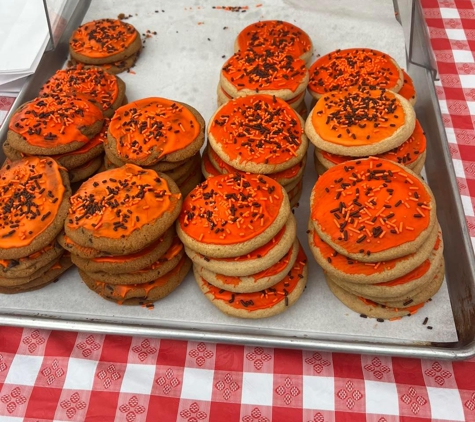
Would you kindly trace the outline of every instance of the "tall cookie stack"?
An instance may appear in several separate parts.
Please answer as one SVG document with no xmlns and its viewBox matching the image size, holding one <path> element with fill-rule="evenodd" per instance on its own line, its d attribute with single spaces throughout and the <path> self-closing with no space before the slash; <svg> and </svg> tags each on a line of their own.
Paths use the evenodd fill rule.
<svg viewBox="0 0 475 422">
<path fill-rule="evenodd" d="M 204 135 L 205 123 L 199 112 L 189 105 L 162 98 L 146 98 L 131 103 L 119 108 L 112 119 L 109 128 L 107 141 L 105 145 L 106 161 L 106 168 L 114 168 L 122 166 L 126 163 L 134 164 L 166 174 L 175 181 L 184 195 L 191 191 L 201 180 L 201 164 L 200 149 L 204 142 Z"/>
<path fill-rule="evenodd" d="M 303 291 L 307 278 L 306 256 L 296 237 L 296 223 L 291 211 L 286 191 L 274 180 L 265 176 L 249 174 L 227 174 L 209 178 L 198 186 L 185 198 L 182 211 L 177 222 L 177 232 L 185 247 L 185 251 L 194 263 L 194 272 L 197 283 L 208 299 L 224 313 L 243 318 L 262 318 L 280 313 L 297 300 Z"/>
<path fill-rule="evenodd" d="M 133 67 L 140 53 L 142 47 L 142 43 L 138 32 L 131 24 L 112 19 L 101 19 L 85 23 L 72 33 L 69 44 L 69 49 L 72 63 L 99 66 L 114 74 L 120 73 Z"/>
<path fill-rule="evenodd" d="M 208 147 L 205 153 L 202 168 L 205 178 L 217 174 L 236 173 L 243 174 L 247 172 L 267 175 L 282 185 L 288 193 L 292 208 L 297 205 L 302 189 L 302 180 L 305 164 L 308 142 L 303 130 L 303 122 L 299 115 L 284 101 L 272 96 L 261 94 L 237 98 L 221 106 L 212 117 L 208 126 Z"/>
<path fill-rule="evenodd" d="M 273 95 L 284 100 L 304 118 L 307 114 L 307 108 L 304 100 L 308 79 L 306 64 L 312 56 L 313 48 L 310 38 L 303 30 L 287 22 L 274 20 L 255 22 L 244 29 L 237 36 L 234 47 L 236 53 L 223 65 L 217 90 L 218 107 L 232 99 L 240 97 L 259 93 Z"/>
<path fill-rule="evenodd" d="M 444 276 L 443 245 L 441 232 L 437 222 L 435 201 L 429 187 L 413 172 L 388 160 L 372 158 L 350 161 L 334 166 L 318 179 L 311 193 L 311 214 L 309 224 L 309 243 L 315 259 L 323 267 L 328 285 L 337 298 L 350 308 L 365 316 L 386 319 L 396 318 L 414 313 L 440 289 Z"/>
<path fill-rule="evenodd" d="M 101 165 L 101 155 L 103 151 L 103 140 L 105 135 L 104 120 L 103 114 L 97 103 L 85 97 L 71 93 L 39 97 L 23 105 L 15 112 L 10 121 L 8 134 L 3 146 L 3 151 L 10 160 L 15 161 L 27 156 L 51 157 L 68 170 L 71 182 L 83 180 L 96 172 Z"/>
<path fill-rule="evenodd" d="M 306 133 L 310 140 L 316 147 L 314 160 L 317 173 L 321 174 L 334 165 L 358 157 L 376 156 L 403 164 L 418 174 L 424 165 L 426 140 L 421 127 L 416 120 L 412 105 L 415 103 L 415 90 L 409 77 L 391 57 L 378 51 L 369 49 L 349 49 L 335 51 L 319 58 L 309 69 L 310 77 L 308 90 L 312 97 L 314 106 L 306 122 Z"/>
<path fill-rule="evenodd" d="M 30 157 L 5 165 L 0 171 L 0 179 L 2 184 L 0 230 L 0 293 L 15 293 L 38 289 L 54 281 L 71 266 L 71 261 L 56 241 L 66 217 L 69 198 L 71 194 L 67 175 L 53 159 Z"/>
<path fill-rule="evenodd" d="M 65 233 L 60 239 L 62 246 L 71 252 L 72 260 L 79 268 L 80 276 L 88 287 L 105 298 L 123 304 L 150 304 L 172 292 L 181 282 L 189 271 L 191 263 L 184 253 L 182 244 L 176 236 L 174 226 L 175 221 L 181 209 L 182 195 L 173 180 L 152 170 L 145 170 L 135 165 L 127 164 L 120 168 L 103 172 L 84 182 L 75 195 L 71 197 L 69 210 L 64 227 Z"/>
</svg>

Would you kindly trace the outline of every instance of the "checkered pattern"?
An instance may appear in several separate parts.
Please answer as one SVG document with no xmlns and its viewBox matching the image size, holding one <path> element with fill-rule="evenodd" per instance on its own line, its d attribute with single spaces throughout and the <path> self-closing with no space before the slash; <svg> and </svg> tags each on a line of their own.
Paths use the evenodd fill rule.
<svg viewBox="0 0 475 422">
<path fill-rule="evenodd" d="M 0 422 L 35 421 L 115 421 L 122 422 L 161 421 L 291 422 L 358 421 L 382 422 L 405 421 L 475 421 L 475 359 L 464 362 L 451 362 L 276 349 L 166 340 L 0 327 Z M 441 79 L 436 86 L 470 233 L 475 238 L 475 12 L 473 2 L 462 0 L 422 0 Z M 13 102 L 12 98 L 0 98 L 0 123 Z"/>
<path fill-rule="evenodd" d="M 450 362 L 290 350 L 141 338 L 55 332 L 41 330 L 3 327 L 0 332 L 0 421 L 101 421 L 136 422 L 153 420 L 168 421 L 282 422 L 365 421 L 429 420 L 448 421 L 475 421 L 475 360 L 464 362 Z"/>
</svg>

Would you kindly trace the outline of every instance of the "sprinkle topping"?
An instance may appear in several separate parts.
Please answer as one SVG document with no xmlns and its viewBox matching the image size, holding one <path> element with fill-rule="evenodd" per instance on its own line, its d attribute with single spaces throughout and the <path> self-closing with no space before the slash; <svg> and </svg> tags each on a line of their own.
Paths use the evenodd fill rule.
<svg viewBox="0 0 475 422">
<path fill-rule="evenodd" d="M 319 99 L 311 114 L 312 123 L 316 132 L 324 141 L 345 146 L 359 146 L 372 145 L 390 137 L 401 127 L 405 124 L 405 113 L 400 102 L 392 92 L 383 90 L 370 90 L 362 88 L 355 90 L 331 93 Z"/>
<path fill-rule="evenodd" d="M 97 174 L 86 181 L 70 200 L 70 207 L 67 218 L 67 227 L 73 230 L 84 229 L 92 232 L 95 237 L 106 237 L 116 239 L 124 237 L 161 217 L 164 213 L 173 209 L 181 197 L 181 194 L 172 194 L 165 179 L 161 179 L 153 170 L 145 170 L 135 165 L 127 164 L 122 167 Z"/>
<path fill-rule="evenodd" d="M 36 157 L 30 157 L 6 165 L 0 171 L 0 247 L 4 249 L 17 248 L 28 246 L 33 241 L 35 237 L 47 230 L 57 217 L 58 210 L 63 200 L 65 191 L 58 164 L 50 158 L 41 159 Z"/>
<path fill-rule="evenodd" d="M 229 305 L 236 309 L 245 309 L 250 312 L 262 309 L 267 309 L 274 306 L 280 302 L 285 301 L 288 306 L 288 297 L 294 290 L 300 280 L 304 277 L 303 273 L 304 269 L 307 264 L 307 258 L 301 246 L 300 246 L 296 261 L 293 267 L 285 278 L 273 286 L 259 292 L 251 293 L 235 293 L 220 289 L 210 284 L 202 278 L 204 282 L 206 293 L 210 293 L 214 296 L 213 300 L 225 301 Z"/>
<path fill-rule="evenodd" d="M 289 55 L 296 59 L 301 57 L 302 55 L 310 50 L 312 45 L 310 39 L 306 33 L 291 23 L 277 20 L 269 20 L 254 23 L 248 26 L 241 31 L 238 36 L 238 44 L 240 50 L 246 50 L 251 49 L 259 53 L 266 53 L 267 50 L 274 50 L 281 51 L 284 55 Z"/>
<path fill-rule="evenodd" d="M 321 57 L 309 68 L 309 89 L 314 92 L 321 95 L 333 91 L 338 91 L 348 87 L 360 85 L 372 88 L 378 87 L 393 90 L 397 85 L 401 75 L 399 68 L 391 57 L 383 53 L 376 50 L 366 49 L 348 49 L 344 50 L 337 50 Z"/>
<path fill-rule="evenodd" d="M 70 43 L 70 47 L 76 52 L 82 55 L 93 58 L 104 58 L 113 56 L 125 50 L 133 43 L 137 36 L 137 32 L 133 26 L 120 20 L 106 19 L 101 19 L 86 23 L 80 26 L 72 35 Z"/>
<path fill-rule="evenodd" d="M 109 109 L 116 100 L 118 95 L 118 90 L 117 77 L 98 67 L 92 67 L 84 68 L 82 64 L 65 69 L 58 70 L 46 83 L 41 89 L 40 96 L 45 96 L 53 94 L 74 93 L 79 93 L 100 103 L 103 111 Z"/>
<path fill-rule="evenodd" d="M 209 128 L 209 132 L 220 146 L 223 151 L 233 161 L 233 166 L 238 167 L 243 171 L 247 171 L 245 163 L 250 162 L 257 164 L 284 165 L 291 159 L 298 156 L 302 145 L 303 128 L 294 110 L 284 101 L 272 96 L 259 94 L 235 99 L 222 106 L 215 115 Z"/>
<path fill-rule="evenodd" d="M 20 135 L 31 145 L 42 148 L 51 148 L 76 142 L 86 143 L 90 140 L 81 132 L 81 128 L 88 127 L 99 121 L 103 120 L 102 111 L 96 106 L 86 99 L 79 96 L 67 95 L 54 95 L 48 97 L 36 98 L 28 103 L 14 114 L 9 124 L 9 129 Z"/>
<path fill-rule="evenodd" d="M 125 160 L 142 160 L 147 159 L 153 154 L 155 163 L 162 159 L 166 155 L 184 148 L 191 144 L 199 135 L 201 128 L 200 124 L 190 110 L 177 102 L 162 98 L 146 98 L 128 104 L 119 108 L 114 115 L 109 126 L 109 132 L 116 140 L 117 153 Z"/>
<path fill-rule="evenodd" d="M 332 167 L 319 178 L 312 190 L 311 218 L 332 241 L 350 253 L 357 254 L 369 254 L 387 250 L 415 240 L 431 223 L 434 205 L 429 191 L 420 179 L 406 172 L 399 166 L 389 161 L 371 157 L 367 159 L 351 161 Z"/>
<path fill-rule="evenodd" d="M 240 51 L 231 56 L 222 68 L 222 74 L 226 79 L 230 83 L 239 91 L 245 89 L 254 90 L 257 92 L 264 90 L 278 90 L 287 89 L 295 92 L 299 86 L 304 82 L 308 74 L 304 61 L 285 54 L 278 49 L 270 47 L 265 53 L 260 54 L 253 50 L 246 50 Z"/>
<path fill-rule="evenodd" d="M 178 220 L 183 231 L 193 239 L 203 243 L 228 245 L 240 243 L 251 239 L 266 231 L 279 214 L 284 198 L 285 193 L 278 183 L 266 176 L 250 174 L 234 174 L 212 177 L 199 185 L 185 198 L 180 216 Z"/>
<path fill-rule="evenodd" d="M 416 161 L 426 149 L 426 138 L 422 128 L 418 120 L 417 119 L 414 131 L 407 141 L 406 141 L 398 147 L 384 153 L 376 155 L 379 158 L 386 159 L 406 166 Z M 335 164 L 339 164 L 352 159 L 350 157 L 333 154 L 323 151 L 321 152 L 324 158 Z"/>
</svg>

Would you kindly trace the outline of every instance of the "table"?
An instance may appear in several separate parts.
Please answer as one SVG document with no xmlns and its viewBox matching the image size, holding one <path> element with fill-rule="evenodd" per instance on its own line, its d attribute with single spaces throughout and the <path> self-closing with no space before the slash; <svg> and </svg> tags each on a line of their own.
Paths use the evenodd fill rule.
<svg viewBox="0 0 475 422">
<path fill-rule="evenodd" d="M 297 421 L 312 422 L 335 421 L 475 421 L 475 359 L 463 362 L 452 362 L 264 348 L 260 347 L 203 343 L 149 338 L 52 331 L 26 328 L 0 327 L 0 421 L 158 421 L 194 421 L 258 422 Z M 475 239 L 475 59 L 475 4 L 465 0 L 421 0 L 440 75 L 436 87 L 472 243 Z M 11 100 L 0 98 L 0 117 L 11 105 Z"/>
</svg>

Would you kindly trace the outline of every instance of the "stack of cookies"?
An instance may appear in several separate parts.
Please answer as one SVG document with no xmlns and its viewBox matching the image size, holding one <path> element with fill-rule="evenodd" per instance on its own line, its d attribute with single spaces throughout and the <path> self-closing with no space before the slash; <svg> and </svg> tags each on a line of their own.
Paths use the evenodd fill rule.
<svg viewBox="0 0 475 422">
<path fill-rule="evenodd" d="M 305 164 L 308 142 L 303 130 L 303 122 L 299 115 L 283 100 L 269 95 L 260 94 L 237 98 L 228 102 L 219 108 L 211 119 L 208 128 L 208 146 L 203 159 L 202 171 L 206 177 L 218 174 L 235 173 L 243 174 L 247 172 L 267 175 L 282 185 L 288 194 L 292 207 L 296 206 L 299 200 L 302 189 L 302 180 Z"/>
<path fill-rule="evenodd" d="M 72 260 L 79 268 L 80 276 L 88 287 L 105 298 L 123 304 L 149 304 L 171 293 L 181 282 L 189 271 L 191 263 L 184 253 L 182 244 L 176 236 L 174 226 L 175 221 L 181 209 L 182 195 L 173 180 L 152 170 L 146 170 L 134 165 L 127 164 L 122 167 L 97 174 L 85 182 L 71 198 L 70 206 L 64 227 L 64 234 L 60 238 L 61 245 L 71 253 Z"/>
<path fill-rule="evenodd" d="M 7 163 L 0 171 L 0 178 L 2 182 L 0 229 L 0 293 L 15 293 L 38 289 L 54 281 L 71 266 L 71 260 L 56 241 L 66 218 L 69 197 L 71 193 L 67 174 L 50 158 L 29 157 L 12 163 Z"/>
<path fill-rule="evenodd" d="M 307 278 L 306 256 L 296 237 L 296 222 L 291 212 L 287 194 L 280 184 L 267 176 L 250 174 L 227 174 L 209 178 L 198 186 L 185 198 L 182 211 L 177 222 L 177 232 L 185 247 L 185 252 L 193 262 L 196 281 L 207 298 L 224 313 L 243 318 L 262 318 L 280 313 L 297 300 L 303 291 Z"/>
<path fill-rule="evenodd" d="M 319 178 L 312 191 L 311 198 L 311 212 L 308 235 L 310 247 L 317 262 L 323 267 L 328 285 L 333 293 L 348 307 L 365 316 L 386 319 L 391 319 L 413 314 L 439 290 L 444 278 L 444 269 L 442 236 L 437 222 L 435 201 L 429 187 L 414 173 L 406 168 L 387 160 L 371 157 L 367 159 L 355 160 L 336 165 Z"/>
<path fill-rule="evenodd" d="M 306 33 L 292 24 L 281 21 L 272 20 L 257 22 L 243 29 L 235 41 L 235 54 L 223 65 L 217 90 L 218 107 L 230 100 L 236 98 L 259 93 L 273 95 L 284 100 L 302 116 L 306 116 L 307 110 L 304 99 L 309 77 L 306 64 L 311 57 L 313 50 L 312 42 Z"/>
<path fill-rule="evenodd" d="M 109 72 L 115 74 L 120 73 L 133 67 L 140 53 L 142 46 L 140 35 L 136 29 L 131 25 L 120 20 L 106 19 L 101 19 L 86 23 L 82 25 L 72 33 L 69 44 L 72 65 L 81 64 L 100 66 L 104 68 Z"/>
<path fill-rule="evenodd" d="M 101 167 L 102 162 L 103 142 L 105 135 L 104 119 L 103 114 L 98 103 L 84 96 L 72 93 L 55 94 L 44 97 L 38 97 L 29 102 L 22 105 L 13 115 L 10 121 L 6 140 L 3 145 L 3 150 L 7 158 L 14 162 L 24 157 L 35 156 L 42 158 L 51 157 L 68 170 L 71 183 L 81 181 L 93 174 Z"/>
<path fill-rule="evenodd" d="M 114 115 L 109 126 L 107 141 L 104 146 L 106 157 L 105 165 L 108 169 L 120 167 L 127 163 L 134 164 L 166 174 L 176 182 L 184 196 L 193 189 L 201 180 L 201 164 L 200 149 L 204 142 L 204 135 L 205 123 L 199 112 L 189 105 L 162 98 L 147 98 L 135 101 L 119 108 Z"/>
</svg>

